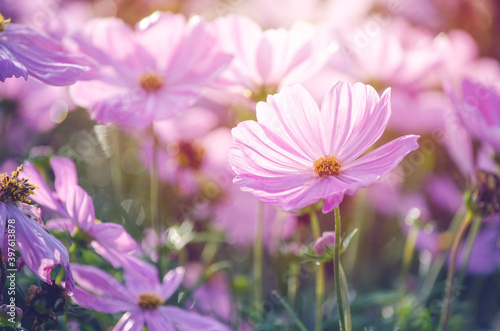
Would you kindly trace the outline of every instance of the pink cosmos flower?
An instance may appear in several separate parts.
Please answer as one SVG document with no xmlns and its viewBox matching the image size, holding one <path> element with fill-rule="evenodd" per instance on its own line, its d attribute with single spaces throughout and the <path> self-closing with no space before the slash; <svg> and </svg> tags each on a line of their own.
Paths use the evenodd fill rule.
<svg viewBox="0 0 500 331">
<path fill-rule="evenodd" d="M 14 248 L 9 244 L 13 238 L 22 259 L 17 262 L 20 269 L 24 264 L 43 281 L 52 284 L 50 273 L 57 264 L 61 264 L 66 272 L 66 289 L 69 293 L 75 288 L 68 253 L 63 244 L 45 230 L 40 209 L 25 202 L 29 202 L 28 197 L 33 194 L 36 187 L 25 179 L 18 178 L 22 169 L 20 167 L 9 176 L 5 173 L 1 175 L 0 200 L 0 242 L 2 251 L 7 264 L 8 268 L 16 268 L 8 259 L 9 248 Z"/>
<path fill-rule="evenodd" d="M 113 313 L 126 312 L 113 329 L 113 331 L 123 330 L 134 331 L 140 331 L 146 326 L 149 331 L 173 331 L 177 330 L 188 331 L 198 330 L 215 331 L 225 331 L 230 329 L 213 318 L 202 316 L 196 313 L 173 306 L 166 306 L 162 304 L 171 297 L 180 285 L 185 273 L 184 268 L 179 267 L 167 273 L 164 277 L 162 283 L 159 281 L 156 268 L 151 265 L 141 261 L 136 261 L 139 273 L 126 269 L 124 274 L 125 284 L 119 282 L 109 274 L 95 267 L 72 264 L 77 285 L 75 289 L 73 299 L 78 305 L 104 313 Z"/>
<path fill-rule="evenodd" d="M 492 85 L 485 85 L 468 78 L 464 78 L 462 82 L 462 87 L 460 95 L 450 90 L 448 93 L 457 112 L 463 126 L 469 131 L 471 135 L 485 143 L 492 146 L 497 152 L 500 152 L 500 111 L 498 111 L 500 104 L 500 94 L 496 86 Z"/>
<path fill-rule="evenodd" d="M 312 25 L 302 22 L 298 22 L 288 31 L 284 29 L 271 29 L 263 31 L 259 25 L 247 17 L 234 15 L 219 18 L 213 22 L 213 27 L 219 37 L 220 43 L 224 51 L 234 55 L 234 59 L 228 67 L 214 82 L 213 86 L 222 89 L 225 93 L 230 95 L 230 102 L 234 102 L 234 96 L 238 97 L 240 102 L 247 100 L 254 101 L 249 104 L 252 109 L 255 102 L 265 99 L 268 94 L 274 94 L 283 86 L 301 82 L 311 76 L 325 65 L 330 53 L 319 29 Z"/>
<path fill-rule="evenodd" d="M 389 89 L 380 97 L 372 87 L 359 83 L 353 85 L 342 82 L 336 82 L 326 95 L 320 109 L 309 93 L 300 85 L 283 88 L 280 93 L 268 97 L 267 102 L 258 102 L 257 107 L 257 115 L 258 123 L 254 121 L 244 121 L 232 130 L 234 142 L 229 154 L 229 162 L 237 175 L 233 181 L 245 191 L 249 191 L 262 201 L 273 205 L 280 206 L 285 210 L 299 209 L 324 199 L 323 213 L 327 213 L 338 206 L 346 193 L 352 195 L 360 188 L 368 186 L 395 168 L 407 153 L 418 148 L 417 140 L 419 136 L 411 135 L 398 138 L 368 153 L 363 155 L 381 136 L 387 124 L 391 111 Z"/>
<path fill-rule="evenodd" d="M 13 77 L 23 77 L 26 81 L 29 76 L 34 78 L 46 84 L 60 86 L 70 85 L 83 78 L 90 78 L 87 74 L 91 67 L 82 64 L 85 60 L 82 58 L 65 52 L 60 42 L 30 27 L 13 23 L 6 19 L 0 14 L 0 81 L 4 82 L 6 78 Z"/>
<path fill-rule="evenodd" d="M 129 127 L 141 128 L 149 126 L 153 121 L 172 117 L 191 107 L 201 94 L 203 87 L 213 79 L 231 60 L 231 56 L 223 53 L 217 48 L 215 36 L 208 31 L 204 23 L 196 16 L 188 21 L 181 15 L 157 12 L 136 24 L 135 30 L 119 19 L 113 18 L 101 18 L 90 21 L 74 38 L 79 45 L 80 50 L 94 58 L 101 66 L 100 78 L 92 81 L 79 83 L 70 89 L 71 96 L 76 104 L 89 109 L 92 118 L 98 122 L 106 124 L 114 123 Z"/>
<path fill-rule="evenodd" d="M 36 168 L 30 163 L 26 164 L 24 171 L 39 188 L 37 195 L 31 196 L 32 199 L 48 209 L 57 213 L 60 216 L 47 222 L 47 227 L 52 230 L 61 232 L 68 231 L 75 238 L 88 242 L 95 251 L 112 264 L 116 268 L 126 265 L 130 262 L 128 254 L 137 249 L 137 244 L 121 225 L 114 223 L 103 223 L 96 220 L 92 199 L 82 188 L 77 185 L 77 175 L 75 167 L 70 159 L 53 157 L 50 162 L 55 174 L 55 192 L 51 191 Z"/>
</svg>

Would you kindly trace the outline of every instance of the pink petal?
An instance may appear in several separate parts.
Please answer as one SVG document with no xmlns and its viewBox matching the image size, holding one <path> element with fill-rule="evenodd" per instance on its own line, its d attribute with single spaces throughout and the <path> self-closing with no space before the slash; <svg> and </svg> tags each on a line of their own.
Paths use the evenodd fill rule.
<svg viewBox="0 0 500 331">
<path fill-rule="evenodd" d="M 85 232 L 89 232 L 90 233 L 95 221 L 95 216 L 94 207 L 92 199 L 85 191 L 85 190 L 78 186 L 73 186 L 68 188 L 67 187 L 66 209 L 68 213 L 77 226 Z"/>
<path fill-rule="evenodd" d="M 347 193 L 351 195 L 360 188 L 365 187 L 374 182 L 397 167 L 397 166 L 406 155 L 419 147 L 417 141 L 420 136 L 411 135 L 407 135 L 391 141 L 354 161 L 342 168 L 338 179 L 350 184 Z"/>
<path fill-rule="evenodd" d="M 73 232 L 75 228 L 75 223 L 70 219 L 63 218 L 59 219 L 54 219 L 50 220 L 46 223 L 46 227 L 47 229 L 59 232 L 68 232 L 69 234 L 73 233 Z"/>
<path fill-rule="evenodd" d="M 29 178 L 30 183 L 31 183 L 39 188 L 34 193 L 34 195 L 30 196 L 30 199 L 37 202 L 41 205 L 53 211 L 55 211 L 64 217 L 69 216 L 65 210 L 61 202 L 50 189 L 41 175 L 34 165 L 27 161 L 26 161 L 23 167 L 23 174 L 25 178 Z"/>
<path fill-rule="evenodd" d="M 126 286 L 128 290 L 132 293 L 137 296 L 141 293 L 146 292 L 152 292 L 157 293 L 160 289 L 160 285 L 157 268 L 151 264 L 140 260 L 131 256 L 127 256 L 129 264 L 125 266 L 125 270 L 124 277 Z"/>
<path fill-rule="evenodd" d="M 232 130 L 234 142 L 234 147 L 229 150 L 229 158 L 234 171 L 238 174 L 253 168 L 260 170 L 258 173 L 276 174 L 291 173 L 297 172 L 297 170 L 312 169 L 313 161 L 308 160 L 301 154 L 289 146 L 284 142 L 273 136 L 273 133 L 265 127 L 253 121 L 247 121 L 240 124 Z M 248 163 L 249 159 L 253 161 Z"/>
<path fill-rule="evenodd" d="M 118 313 L 132 309 L 137 308 L 137 306 L 125 301 L 118 299 L 106 297 L 100 297 L 89 293 L 84 290 L 77 285 L 74 289 L 72 298 L 74 302 L 80 306 L 93 310 L 100 312 L 109 314 Z"/>
<path fill-rule="evenodd" d="M 169 331 L 186 330 L 181 328 L 176 328 L 170 319 L 168 319 L 163 316 L 164 312 L 160 309 L 161 310 L 151 311 L 144 311 L 145 320 L 148 331 Z"/>
<path fill-rule="evenodd" d="M 4 236 L 5 228 L 6 225 L 8 221 L 7 209 L 6 205 L 2 202 L 0 202 L 0 245 L 2 245 Z M 4 258 L 8 256 L 7 253 L 9 253 L 5 251 L 3 252 Z M 2 249 L 4 248 L 2 247 L 1 247 Z"/>
<path fill-rule="evenodd" d="M 299 152 L 312 162 L 325 155 L 325 149 L 322 143 L 322 137 L 323 131 L 321 121 L 322 121 L 317 103 L 307 91 L 300 85 L 296 85 L 292 87 L 284 87 L 279 94 L 269 95 L 266 103 L 260 102 L 257 106 L 257 118 L 259 123 L 267 128 L 275 135 L 285 143 L 289 148 Z"/>
<path fill-rule="evenodd" d="M 52 284 L 50 276 L 50 272 L 57 264 L 61 264 L 66 272 L 66 289 L 70 294 L 73 289 L 74 283 L 70 265 L 68 252 L 61 242 L 46 231 L 42 227 L 39 223 L 23 214 L 20 210 L 13 206 L 7 204 L 7 217 L 15 219 L 16 237 L 16 242 L 19 252 L 28 268 L 40 278 L 47 283 Z"/>
<path fill-rule="evenodd" d="M 57 193 L 61 200 L 65 201 L 64 200 L 68 193 L 68 187 L 78 185 L 78 181 L 76 168 L 74 164 L 70 159 L 58 157 L 53 157 L 50 161 L 51 166 L 54 172 L 55 177 L 54 186 Z"/>
<path fill-rule="evenodd" d="M 94 294 L 87 294 L 90 295 L 97 295 L 98 297 L 107 298 L 120 301 L 123 304 L 127 305 L 136 303 L 137 297 L 129 292 L 125 286 L 113 277 L 104 271 L 96 267 L 81 265 L 72 263 L 74 277 L 81 290 L 90 291 Z M 131 308 L 126 308 L 121 310 L 117 310 L 116 312 L 129 310 Z"/>
<path fill-rule="evenodd" d="M 169 299 L 171 295 L 175 292 L 181 283 L 185 273 L 185 269 L 182 267 L 177 267 L 177 268 L 169 271 L 164 277 L 162 282 L 160 295 L 165 301 Z"/>
<path fill-rule="evenodd" d="M 382 134 L 386 126 L 390 116 L 390 90 L 386 90 L 381 98 L 371 86 L 357 83 L 352 86 L 350 83 L 339 81 L 328 91 L 323 101 L 321 109 L 322 122 L 324 123 L 325 133 L 326 155 L 333 155 L 339 159 L 344 163 L 348 163 L 362 154 L 378 140 Z"/>
<path fill-rule="evenodd" d="M 135 311 L 125 313 L 112 330 L 113 331 L 143 331 L 146 322 L 143 310 L 137 310 Z M 170 330 L 165 330 L 168 331 Z"/>
<path fill-rule="evenodd" d="M 185 29 L 186 24 L 186 20 L 184 16 L 166 12 L 161 14 L 156 13 L 145 18 L 136 25 L 136 32 L 138 43 L 158 60 L 156 70 L 165 71 L 180 44 L 183 36 L 181 32 Z M 168 36 L 168 42 L 158 42 L 159 36 Z"/>
<path fill-rule="evenodd" d="M 114 223 L 93 223 L 92 229 L 89 233 L 93 238 L 101 243 L 106 245 L 115 250 L 122 253 L 128 253 L 132 251 L 137 249 L 138 246 L 134 239 L 131 237 L 121 225 Z"/>
<path fill-rule="evenodd" d="M 173 323 L 178 330 L 188 330 L 192 331 L 196 330 L 213 331 L 228 331 L 232 329 L 224 325 L 213 318 L 200 315 L 196 313 L 181 309 L 181 308 L 170 306 L 164 306 L 159 308 L 161 315 L 164 319 Z"/>
</svg>

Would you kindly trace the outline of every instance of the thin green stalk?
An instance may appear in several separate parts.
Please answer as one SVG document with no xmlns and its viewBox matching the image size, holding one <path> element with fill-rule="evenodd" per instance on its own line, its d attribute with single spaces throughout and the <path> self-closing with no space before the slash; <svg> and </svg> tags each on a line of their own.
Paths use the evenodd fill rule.
<svg viewBox="0 0 500 331">
<path fill-rule="evenodd" d="M 120 133 L 119 129 L 115 126 L 108 127 L 110 133 L 109 137 L 110 137 L 112 149 L 110 157 L 112 186 L 114 192 L 115 200 L 121 202 L 123 195 L 123 189 L 122 182 L 123 180 L 121 164 L 121 144 Z"/>
<path fill-rule="evenodd" d="M 316 298 L 316 311 L 315 321 L 316 319 L 315 328 L 316 331 L 322 331 L 322 319 L 323 315 L 322 313 L 322 309 L 324 298 L 324 289 L 325 285 L 324 272 L 324 268 L 323 264 L 318 264 L 316 271 L 316 286 L 315 290 Z M 315 211 L 310 213 L 310 217 L 312 230 L 315 239 L 320 239 L 321 234 L 318 217 Z"/>
<path fill-rule="evenodd" d="M 296 314 L 293 309 L 287 301 L 280 295 L 278 291 L 274 290 L 271 292 L 277 297 L 280 302 L 287 310 L 294 320 L 298 328 L 302 331 L 307 331 L 306 327 L 305 327 Z"/>
<path fill-rule="evenodd" d="M 340 269 L 341 285 L 342 285 L 341 290 L 344 302 L 346 302 L 345 310 L 346 330 L 347 331 L 352 331 L 351 316 L 349 303 L 347 277 L 346 279 L 344 270 L 341 264 L 339 264 Z"/>
<path fill-rule="evenodd" d="M 449 320 L 451 313 L 451 309 L 453 298 L 454 281 L 456 260 L 457 256 L 458 247 L 461 240 L 467 228 L 471 222 L 473 214 L 469 209 L 464 217 L 456 234 L 450 250 L 451 260 L 448 269 L 446 284 L 446 290 L 444 298 L 444 303 L 441 316 L 440 325 L 440 330 L 444 331 L 448 331 L 448 326 Z"/>
<path fill-rule="evenodd" d="M 402 265 L 402 273 L 401 288 L 402 292 L 406 291 L 406 286 L 409 270 L 414 253 L 415 246 L 419 231 L 419 229 L 416 225 L 412 225 L 406 240 L 403 252 Z"/>
<path fill-rule="evenodd" d="M 263 270 L 263 244 L 262 239 L 263 233 L 263 224 L 264 204 L 259 201 L 258 205 L 257 222 L 254 247 L 253 252 L 253 260 L 254 268 L 253 266 L 254 286 L 254 301 L 255 308 L 258 314 L 263 313 L 263 280 L 262 276 Z"/>
<path fill-rule="evenodd" d="M 472 249 L 473 246 L 478 233 L 482 223 L 482 218 L 480 217 L 476 217 L 472 223 L 471 228 L 468 234 L 466 252 L 465 250 L 465 255 L 463 260 L 463 264 L 460 273 L 459 278 L 459 282 L 462 283 L 465 277 L 467 271 L 467 267 L 469 262 Z"/>
<path fill-rule="evenodd" d="M 429 271 L 427 272 L 423 282 L 423 284 L 419 292 L 418 298 L 419 302 L 423 304 L 427 300 L 431 293 L 435 283 L 443 266 L 447 256 L 446 252 L 442 251 L 434 260 L 431 265 Z M 462 206 L 460 209 L 454 216 L 448 230 L 449 233 L 455 233 L 457 232 L 466 211 Z"/>
<path fill-rule="evenodd" d="M 287 281 L 287 297 L 291 306 L 294 306 L 297 294 L 299 275 L 300 268 L 299 263 L 295 258 L 289 263 L 289 273 Z"/>
<path fill-rule="evenodd" d="M 334 255 L 335 253 L 334 266 L 334 272 L 335 284 L 337 296 L 337 302 L 339 317 L 340 330 L 345 331 L 346 329 L 343 303 L 341 291 L 340 276 L 340 246 L 341 226 L 340 211 L 338 206 L 334 211 L 335 217 L 335 248 Z"/>
<path fill-rule="evenodd" d="M 159 188 L 157 162 L 157 157 L 159 145 L 158 146 L 158 141 L 154 132 L 153 126 L 151 126 L 150 131 L 151 137 L 153 141 L 152 152 L 152 158 L 150 176 L 150 204 L 151 222 L 151 226 L 156 233 L 160 234 L 159 209 Z"/>
</svg>

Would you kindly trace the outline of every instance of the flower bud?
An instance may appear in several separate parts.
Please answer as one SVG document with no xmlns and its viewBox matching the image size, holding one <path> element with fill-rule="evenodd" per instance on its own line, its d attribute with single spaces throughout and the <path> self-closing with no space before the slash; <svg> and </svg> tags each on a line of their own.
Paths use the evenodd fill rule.
<svg viewBox="0 0 500 331">
<path fill-rule="evenodd" d="M 333 250 L 335 242 L 335 232 L 327 231 L 328 232 L 323 232 L 322 236 L 315 241 L 314 248 L 316 254 L 321 255 L 325 255 L 327 252 L 327 247 L 331 248 Z"/>
</svg>

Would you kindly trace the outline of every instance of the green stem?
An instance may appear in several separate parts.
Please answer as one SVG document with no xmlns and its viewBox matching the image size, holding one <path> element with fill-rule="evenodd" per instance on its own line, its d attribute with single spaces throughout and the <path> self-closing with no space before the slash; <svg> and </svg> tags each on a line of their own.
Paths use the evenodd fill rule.
<svg viewBox="0 0 500 331">
<path fill-rule="evenodd" d="M 258 314 L 262 314 L 263 304 L 263 283 L 262 279 L 263 267 L 263 244 L 262 239 L 263 233 L 263 222 L 264 204 L 259 201 L 258 206 L 257 222 L 256 226 L 255 241 L 253 255 L 253 260 L 254 266 L 253 270 L 254 282 L 254 293 L 255 307 Z"/>
<path fill-rule="evenodd" d="M 444 303 L 441 316 L 440 326 L 440 330 L 447 331 L 448 329 L 448 323 L 450 318 L 453 295 L 454 281 L 455 269 L 458 247 L 461 240 L 468 226 L 471 222 L 473 215 L 472 211 L 467 211 L 454 238 L 450 251 L 451 259 L 448 269 L 446 284 L 446 290 L 444 298 Z"/>
<path fill-rule="evenodd" d="M 156 233 L 160 234 L 159 221 L 159 206 L 158 201 L 159 191 L 158 174 L 157 163 L 158 145 L 158 141 L 154 132 L 153 126 L 151 124 L 150 131 L 151 137 L 153 141 L 152 152 L 152 158 L 150 176 L 150 204 L 151 222 L 151 226 Z"/>
<path fill-rule="evenodd" d="M 402 275 L 401 288 L 402 292 L 406 291 L 406 286 L 409 270 L 414 253 L 415 246 L 419 231 L 419 229 L 416 225 L 412 225 L 406 240 L 403 253 L 402 268 Z"/>
<path fill-rule="evenodd" d="M 340 276 L 340 246 L 341 226 L 340 211 L 338 206 L 334 211 L 335 217 L 335 248 L 334 255 L 335 253 L 334 266 L 334 274 L 335 282 L 337 297 L 337 302 L 339 317 L 340 330 L 345 331 L 346 329 L 343 303 L 341 291 Z"/>
<path fill-rule="evenodd" d="M 322 309 L 324 298 L 324 289 L 325 285 L 324 272 L 324 268 L 323 264 L 318 264 L 316 271 L 316 286 L 315 290 L 316 298 L 316 317 L 316 324 L 315 331 L 322 331 L 322 319 L 323 315 L 322 313 Z M 318 217 L 315 211 L 310 213 L 310 217 L 312 230 L 315 239 L 319 239 L 321 235 Z"/>
<path fill-rule="evenodd" d="M 299 262 L 294 258 L 289 264 L 289 275 L 287 281 L 287 297 L 291 306 L 294 306 L 296 298 L 298 286 L 299 274 L 300 269 L 299 266 Z"/>
<path fill-rule="evenodd" d="M 341 283 L 342 287 L 341 288 L 342 292 L 343 300 L 347 303 L 345 307 L 346 330 L 346 331 L 350 331 L 352 330 L 351 319 L 350 307 L 348 303 L 348 301 L 349 303 L 347 277 L 346 279 L 345 273 L 341 264 L 339 264 L 340 270 Z"/>
<path fill-rule="evenodd" d="M 462 283 L 465 277 L 467 270 L 468 263 L 470 259 L 471 251 L 480 228 L 480 227 L 482 223 L 482 218 L 480 217 L 476 217 L 478 218 L 475 218 L 471 226 L 471 228 L 468 235 L 467 241 L 467 245 L 465 253 L 465 256 L 463 260 L 463 264 L 461 269 L 459 278 L 459 282 Z"/>
<path fill-rule="evenodd" d="M 120 133 L 119 129 L 115 126 L 111 126 L 109 129 L 110 133 L 110 138 L 111 142 L 112 150 L 110 157 L 111 168 L 112 186 L 115 196 L 115 200 L 121 202 L 123 196 L 122 187 L 122 179 L 121 158 L 120 154 L 121 150 Z"/>
</svg>

